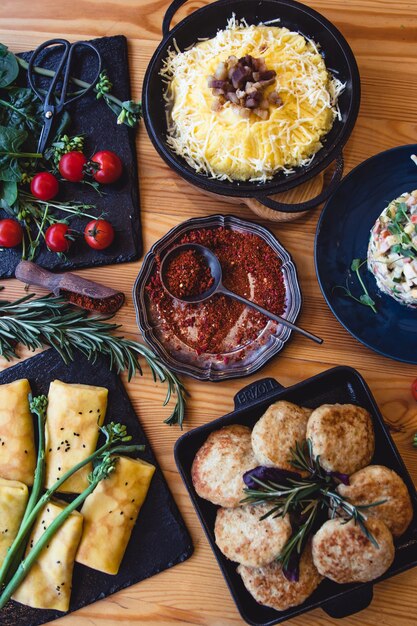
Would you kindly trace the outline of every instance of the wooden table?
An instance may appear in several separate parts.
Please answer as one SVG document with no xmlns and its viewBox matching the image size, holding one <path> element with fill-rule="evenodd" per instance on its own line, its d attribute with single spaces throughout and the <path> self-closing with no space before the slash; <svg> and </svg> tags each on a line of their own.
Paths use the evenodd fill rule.
<svg viewBox="0 0 417 626">
<path fill-rule="evenodd" d="M 410 386 L 417 373 L 417 367 L 399 363 L 374 354 L 356 341 L 340 326 L 328 309 L 319 289 L 314 271 L 313 246 L 316 222 L 319 214 L 317 210 L 297 222 L 274 226 L 273 230 L 293 256 L 298 268 L 304 301 L 300 324 L 326 339 L 321 348 L 298 336 L 294 336 L 286 349 L 261 372 L 249 379 L 218 384 L 200 383 L 190 379 L 185 381 L 192 395 L 189 402 L 186 429 L 199 426 L 231 410 L 235 393 L 247 382 L 265 376 L 273 376 L 287 386 L 336 365 L 344 364 L 356 367 L 368 382 L 393 433 L 394 438 L 413 478 L 417 481 L 417 452 L 410 443 L 417 428 L 417 406 L 410 393 Z M 126 387 L 193 537 L 196 552 L 187 562 L 64 618 L 58 623 L 67 626 L 159 625 L 186 624 L 214 626 L 229 626 L 243 623 L 231 598 L 175 467 L 172 448 L 180 430 L 161 424 L 167 412 L 162 406 L 164 388 L 154 385 L 148 371 L 143 378 L 138 377 Z M 380 150 L 415 141 L 417 114 L 417 4 L 415 0 L 310 0 L 309 4 L 322 13 L 339 28 L 353 48 L 361 73 L 363 93 L 360 115 L 345 152 L 346 171 Z M 51 37 L 64 36 L 72 40 L 124 33 L 128 37 L 133 95 L 139 99 L 143 76 L 149 59 L 161 37 L 162 17 L 168 5 L 167 0 L 41 0 L 2 0 L 0 7 L 0 40 L 14 51 L 28 50 Z M 142 125 L 137 138 L 143 228 L 145 251 L 170 228 L 187 218 L 217 213 L 236 213 L 245 218 L 254 218 L 249 209 L 235 207 L 217 199 L 208 199 L 179 179 L 162 161 L 153 148 Z M 415 569 L 376 586 L 372 607 L 343 621 L 344 626 L 407 626 L 417 622 L 417 573 Z M 130 292 L 140 266 L 136 263 L 82 271 L 83 275 L 123 289 L 128 296 L 127 303 L 119 317 L 131 337 L 139 337 Z M 289 622 L 294 626 L 321 626 L 337 623 L 319 609 Z M 5 280 L 5 296 L 11 299 L 23 294 L 22 284 Z M 201 1 L 191 0 L 182 11 L 183 15 L 202 5 Z"/>
</svg>

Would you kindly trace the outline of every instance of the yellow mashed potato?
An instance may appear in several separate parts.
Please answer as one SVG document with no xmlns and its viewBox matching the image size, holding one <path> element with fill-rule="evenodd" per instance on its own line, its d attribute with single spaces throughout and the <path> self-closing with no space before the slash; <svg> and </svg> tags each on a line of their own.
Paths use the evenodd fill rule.
<svg viewBox="0 0 417 626">
<path fill-rule="evenodd" d="M 264 181 L 280 171 L 291 174 L 292 168 L 308 164 L 322 145 L 321 141 L 331 128 L 335 117 L 339 115 L 336 98 L 345 86 L 329 73 L 315 43 L 286 28 L 264 25 L 252 26 L 236 21 L 233 16 L 225 30 L 219 31 L 214 38 L 200 42 L 184 52 L 171 50 L 160 73 L 168 86 L 165 95 L 169 125 L 167 141 L 172 150 L 181 156 L 198 172 L 218 179 Z M 229 101 L 218 111 L 212 111 L 214 97 L 207 83 L 208 76 L 214 74 L 218 65 L 232 55 L 239 58 L 247 54 L 265 59 L 267 69 L 276 71 L 276 83 L 266 88 L 265 95 L 277 91 L 283 103 L 281 107 L 270 103 L 268 119 L 262 120 L 252 112 L 248 120 L 241 118 Z"/>
</svg>

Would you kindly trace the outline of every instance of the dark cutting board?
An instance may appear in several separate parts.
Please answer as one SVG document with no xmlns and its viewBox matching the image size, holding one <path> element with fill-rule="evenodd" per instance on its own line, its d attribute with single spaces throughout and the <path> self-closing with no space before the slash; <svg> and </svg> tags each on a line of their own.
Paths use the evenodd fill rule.
<svg viewBox="0 0 417 626">
<path fill-rule="evenodd" d="M 28 378 L 34 395 L 47 394 L 50 382 L 56 379 L 69 383 L 80 383 L 103 386 L 109 389 L 108 408 L 105 421 L 119 421 L 127 425 L 129 434 L 133 437 L 132 443 L 146 444 L 146 451 L 136 455 L 157 466 L 147 497 L 141 510 L 118 574 L 114 577 L 75 563 L 70 611 L 74 611 L 182 562 L 191 556 L 193 548 L 190 536 L 128 397 L 127 393 L 118 375 L 109 371 L 107 361 L 102 357 L 93 365 L 81 354 L 76 354 L 76 361 L 67 366 L 52 348 L 0 373 L 0 384 L 8 383 L 21 378 Z M 35 609 L 10 601 L 0 613 L 0 626 L 37 626 L 65 615 L 58 611 Z"/>
<path fill-rule="evenodd" d="M 96 100 L 94 93 L 88 94 L 71 105 L 68 110 L 71 116 L 71 124 L 65 132 L 70 135 L 85 134 L 85 155 L 92 156 L 97 150 L 108 149 L 114 151 L 120 156 L 124 166 L 122 178 L 114 184 L 100 186 L 105 195 L 101 196 L 89 185 L 67 182 L 60 184 L 58 199 L 64 201 L 79 201 L 98 205 L 96 210 L 91 213 L 95 216 L 103 211 L 115 228 L 116 234 L 113 244 L 107 249 L 102 251 L 95 251 L 86 244 L 82 236 L 77 238 L 65 258 L 51 252 L 43 244 L 36 260 L 41 266 L 53 270 L 65 270 L 120 263 L 137 260 L 142 254 L 139 196 L 135 139 L 135 130 L 123 125 L 116 125 L 116 116 L 102 100 Z M 123 36 L 119 35 L 92 40 L 102 56 L 102 66 L 107 69 L 109 77 L 113 85 L 113 93 L 122 101 L 131 99 L 127 45 L 127 39 Z M 0 249 L 0 279 L 14 276 L 15 268 L 21 257 L 21 248 L 11 249 Z M 87 81 L 94 79 L 96 63 L 92 56 L 78 53 L 74 62 L 72 74 Z M 50 69 L 56 69 L 57 56 L 59 48 L 41 55 L 38 64 Z M 71 228 L 82 233 L 89 220 L 85 218 L 71 220 Z M 19 55 L 30 60 L 31 52 L 26 52 Z M 0 217 L 5 217 L 4 211 L 0 211 Z M 20 76 L 25 77 L 25 73 L 21 70 Z M 65 217 L 63 213 L 56 213 Z"/>
</svg>

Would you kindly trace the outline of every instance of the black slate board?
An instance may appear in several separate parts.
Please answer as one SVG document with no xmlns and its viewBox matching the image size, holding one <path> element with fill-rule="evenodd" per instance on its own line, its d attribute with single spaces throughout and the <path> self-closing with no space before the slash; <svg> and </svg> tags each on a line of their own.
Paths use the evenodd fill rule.
<svg viewBox="0 0 417 626">
<path fill-rule="evenodd" d="M 126 424 L 133 439 L 132 443 L 145 443 L 146 451 L 137 455 L 157 466 L 145 503 L 141 510 L 118 574 L 113 577 L 76 563 L 74 570 L 70 612 L 74 611 L 186 560 L 192 555 L 193 547 L 189 534 L 128 397 L 127 393 L 118 375 L 109 371 L 107 361 L 102 357 L 93 366 L 82 354 L 76 355 L 76 361 L 66 366 L 54 349 L 45 352 L 24 361 L 0 373 L 0 385 L 22 378 L 28 378 L 34 395 L 48 393 L 49 383 L 55 379 L 70 383 L 80 383 L 103 386 L 109 389 L 109 397 L 106 421 L 119 421 Z M 57 611 L 35 609 L 10 601 L 0 613 L 0 626 L 37 626 L 58 618 L 65 614 Z"/>
<path fill-rule="evenodd" d="M 101 187 L 106 194 L 101 197 L 90 186 L 67 182 L 60 184 L 59 201 L 80 201 L 97 205 L 98 209 L 91 214 L 97 215 L 103 210 L 115 228 L 116 234 L 113 244 L 107 250 L 97 251 L 90 249 L 81 237 L 75 241 L 65 259 L 49 251 L 44 245 L 35 261 L 42 266 L 52 270 L 72 270 L 80 268 L 120 263 L 137 260 L 142 254 L 139 196 L 135 142 L 135 131 L 125 125 L 116 125 L 116 116 L 103 101 L 97 101 L 94 94 L 89 94 L 70 105 L 68 110 L 71 116 L 71 123 L 67 133 L 71 135 L 86 134 L 85 151 L 87 157 L 102 149 L 108 149 L 118 153 L 124 165 L 122 178 L 114 184 Z M 102 56 L 103 67 L 107 69 L 109 77 L 114 86 L 113 93 L 122 101 L 131 99 L 127 45 L 127 39 L 123 36 L 119 35 L 92 40 Z M 21 248 L 11 249 L 0 249 L 0 278 L 12 277 L 21 256 Z M 96 70 L 96 61 L 89 55 L 80 56 L 76 54 L 72 74 L 87 81 L 93 80 Z M 59 48 L 55 47 L 53 51 L 47 52 L 40 56 L 39 64 L 50 69 L 56 69 L 56 60 Z M 71 227 L 82 233 L 89 219 L 71 219 Z M 32 52 L 26 52 L 18 55 L 29 61 Z M 0 218 L 6 217 L 4 211 L 0 211 Z"/>
</svg>

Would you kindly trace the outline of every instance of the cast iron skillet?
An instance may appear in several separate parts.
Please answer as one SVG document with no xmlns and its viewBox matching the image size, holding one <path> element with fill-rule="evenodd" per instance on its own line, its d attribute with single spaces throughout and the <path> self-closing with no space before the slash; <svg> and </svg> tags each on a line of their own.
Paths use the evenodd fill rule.
<svg viewBox="0 0 417 626">
<path fill-rule="evenodd" d="M 175 460 L 181 476 L 233 598 L 244 620 L 253 626 L 271 626 L 316 608 L 320 607 L 332 618 L 346 617 L 366 608 L 372 601 L 374 584 L 400 573 L 417 565 L 417 501 L 416 492 L 411 478 L 398 451 L 370 390 L 365 381 L 355 369 L 340 365 L 287 388 L 271 378 L 260 379 L 249 384 L 236 394 L 233 412 L 185 433 L 177 440 L 174 450 Z M 240 424 L 252 427 L 270 405 L 279 400 L 287 400 L 306 407 L 315 408 L 326 403 L 353 403 L 365 408 L 371 413 L 375 434 L 375 452 L 371 463 L 384 465 L 396 471 L 404 481 L 410 493 L 414 512 L 413 519 L 405 534 L 395 540 L 395 559 L 391 566 L 380 578 L 367 583 L 337 584 L 325 578 L 308 599 L 300 605 L 280 611 L 258 604 L 246 589 L 236 570 L 237 564 L 227 559 L 220 551 L 215 543 L 214 528 L 217 507 L 198 496 L 192 484 L 191 469 L 195 454 L 212 432 L 230 424 Z M 310 624 L 316 623 L 313 617 Z M 208 588 L 207 597 L 211 594 Z"/>
<path fill-rule="evenodd" d="M 195 11 L 169 31 L 171 20 L 177 10 L 187 0 L 174 0 L 166 12 L 163 24 L 163 39 L 151 59 L 144 78 L 142 100 L 144 121 L 151 140 L 160 155 L 172 169 L 189 182 L 206 191 L 226 196 L 254 198 L 267 207 L 284 212 L 300 212 L 312 208 L 325 201 L 335 190 L 342 176 L 343 170 L 342 150 L 352 131 L 358 114 L 360 102 L 360 80 L 358 68 L 353 54 L 348 44 L 336 27 L 316 11 L 300 3 L 290 0 L 219 0 Z M 277 174 L 269 181 L 261 183 L 220 181 L 195 172 L 181 157 L 173 153 L 166 143 L 167 125 L 163 95 L 164 85 L 159 74 L 163 61 L 167 56 L 167 52 L 175 41 L 181 51 L 196 42 L 197 38 L 214 37 L 217 31 L 224 28 L 233 12 L 237 18 L 245 18 L 249 24 L 256 24 L 277 18 L 281 19 L 279 25 L 301 33 L 319 43 L 328 68 L 333 71 L 342 82 L 346 82 L 346 88 L 339 98 L 339 105 L 342 117 L 341 121 L 336 120 L 327 136 L 323 147 L 315 156 L 310 166 L 298 169 L 291 175 Z M 273 200 L 267 196 L 286 191 L 307 181 L 329 166 L 334 160 L 335 166 L 332 178 L 328 186 L 316 197 L 300 204 L 285 204 Z"/>
</svg>

